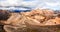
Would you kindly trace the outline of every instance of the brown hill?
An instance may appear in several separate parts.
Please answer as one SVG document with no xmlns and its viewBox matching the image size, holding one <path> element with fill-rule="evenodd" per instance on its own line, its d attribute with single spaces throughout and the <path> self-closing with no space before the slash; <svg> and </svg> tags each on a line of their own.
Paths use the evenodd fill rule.
<svg viewBox="0 0 60 32">
<path fill-rule="evenodd" d="M 42 31 L 40 30 L 41 29 L 45 30 L 47 28 L 48 30 L 46 30 L 46 32 L 48 31 L 53 32 L 53 31 L 55 32 L 54 30 L 56 27 L 55 27 L 56 25 L 60 25 L 60 16 L 59 16 L 60 14 L 57 15 L 54 14 L 55 12 L 53 10 L 47 10 L 47 9 L 44 9 L 42 10 L 42 9 L 36 9 L 36 10 L 33 10 L 29 12 L 21 12 L 21 13 L 7 13 L 7 15 L 10 15 L 10 17 L 8 17 L 8 19 L 6 21 L 3 22 L 3 21 L 0 21 L 1 24 L 4 24 L 4 28 L 8 32 L 9 31 L 9 32 L 24 32 L 24 31 L 27 31 L 27 28 L 31 29 L 31 28 L 34 30 L 35 29 L 39 30 L 39 31 Z M 5 12 L 4 13 L 2 12 L 3 15 L 4 15 L 4 17 L 6 17 L 7 18 L 7 16 L 5 16 L 6 15 Z M 48 25 L 49 27 L 52 27 L 53 24 L 54 29 L 50 28 L 48 29 Z M 51 31 L 51 29 L 53 30 Z M 43 27 L 41 28 L 41 27 Z M 45 28 L 44 27 L 45 27 Z M 43 29 L 44 28 L 44 29 Z M 12 29 L 13 29 L 13 30 Z M 50 30 L 49 30 L 50 29 Z"/>
</svg>

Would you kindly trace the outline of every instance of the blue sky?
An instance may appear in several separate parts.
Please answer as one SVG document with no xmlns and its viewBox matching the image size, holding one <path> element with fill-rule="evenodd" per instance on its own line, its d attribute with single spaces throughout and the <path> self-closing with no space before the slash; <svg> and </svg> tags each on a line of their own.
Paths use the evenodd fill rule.
<svg viewBox="0 0 60 32">
<path fill-rule="evenodd" d="M 45 8 L 49 9 L 60 10 L 60 0 L 0 0 L 0 6 L 23 6 L 30 7 L 35 9 L 36 8 L 47 9 Z"/>
</svg>

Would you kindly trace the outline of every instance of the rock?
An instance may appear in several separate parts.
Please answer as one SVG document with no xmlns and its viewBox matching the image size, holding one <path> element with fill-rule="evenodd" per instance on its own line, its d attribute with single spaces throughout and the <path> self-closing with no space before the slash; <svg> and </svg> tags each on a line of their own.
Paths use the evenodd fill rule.
<svg viewBox="0 0 60 32">
<path fill-rule="evenodd" d="M 7 20 L 9 17 L 10 16 L 9 11 L 4 10 L 0 10 L 0 20 Z"/>
<path fill-rule="evenodd" d="M 6 24 L 8 25 L 4 25 L 4 28 L 6 32 L 21 32 L 25 31 L 26 27 L 25 22 L 24 24 L 25 18 L 23 16 L 18 13 L 13 13 L 11 17 L 7 20 L 5 24 Z"/>
<path fill-rule="evenodd" d="M 34 31 L 36 30 L 40 32 L 47 32 L 48 31 L 48 32 L 55 32 L 55 31 L 57 27 L 56 27 L 56 24 L 57 26 L 60 24 L 59 20 L 60 21 L 60 18 L 58 16 L 53 18 L 53 16 L 56 15 L 54 14 L 54 11 L 51 10 L 46 10 L 44 9 L 42 10 L 41 9 L 39 10 L 38 8 L 37 10 L 33 10 L 29 12 L 21 12 L 21 13 L 11 13 L 11 16 L 8 19 L 8 20 L 3 22 L 4 24 L 6 24 L 6 25 L 4 25 L 4 28 L 6 32 L 30 32 L 30 31 L 28 31 L 28 28 L 29 30 L 34 30 Z M 57 24 L 56 23 L 57 23 Z M 31 32 L 32 32 L 32 31 Z"/>
</svg>

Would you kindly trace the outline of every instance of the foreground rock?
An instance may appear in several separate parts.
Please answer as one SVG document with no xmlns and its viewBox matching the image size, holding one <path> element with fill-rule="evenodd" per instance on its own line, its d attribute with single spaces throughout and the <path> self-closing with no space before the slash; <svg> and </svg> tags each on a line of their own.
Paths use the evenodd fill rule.
<svg viewBox="0 0 60 32">
<path fill-rule="evenodd" d="M 32 30 L 36 29 L 37 31 L 39 31 L 39 32 L 57 32 L 59 28 L 60 29 L 60 28 L 57 27 L 60 27 L 60 16 L 58 16 L 60 14 L 56 15 L 54 13 L 52 10 L 44 10 L 44 11 L 43 10 L 36 10 L 34 11 L 35 13 L 32 12 L 29 12 L 33 14 L 29 14 L 28 12 L 26 15 L 28 15 L 28 17 L 27 18 L 28 20 L 25 21 L 25 23 L 28 28 L 30 28 Z M 39 13 L 39 11 L 43 11 L 42 13 Z M 29 15 L 31 16 L 30 18 Z M 35 17 L 37 15 L 37 17 Z M 32 17 L 34 17 L 32 18 Z M 36 12 L 35 11 L 36 11 Z M 38 11 L 38 12 L 37 11 Z M 39 17 L 38 16 L 39 16 Z M 42 17 L 41 17 L 42 16 Z M 39 18 L 39 19 L 38 18 Z M 38 19 L 38 20 L 37 20 Z"/>
<path fill-rule="evenodd" d="M 0 32 L 5 32 L 4 28 L 2 27 L 4 26 L 3 23 L 1 23 L 2 22 L 5 22 L 10 16 L 9 11 L 4 10 L 0 10 L 0 26 Z"/>
<path fill-rule="evenodd" d="M 4 23 L 8 24 L 4 26 L 4 28 L 6 31 L 7 32 L 24 32 L 26 28 L 25 22 L 24 24 L 25 18 L 23 16 L 18 13 L 13 13 L 11 17 L 5 22 Z"/>
</svg>

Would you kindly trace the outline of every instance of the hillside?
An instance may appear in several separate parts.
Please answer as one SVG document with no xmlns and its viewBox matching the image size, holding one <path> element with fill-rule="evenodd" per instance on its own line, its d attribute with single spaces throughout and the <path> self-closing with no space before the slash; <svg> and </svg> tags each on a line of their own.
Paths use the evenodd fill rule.
<svg viewBox="0 0 60 32">
<path fill-rule="evenodd" d="M 3 26 L 5 31 L 10 32 L 39 32 L 37 31 L 41 32 L 48 32 L 46 31 L 51 32 L 56 32 L 60 30 L 59 26 L 60 28 L 59 24 L 60 26 L 60 14 L 55 12 L 58 12 L 56 11 L 55 11 L 47 9 L 37 9 L 27 12 L 13 13 L 8 11 L 8 14 L 7 11 L 3 10 L 0 11 L 1 13 L 0 14 L 0 18 L 1 20 L 0 21 L 1 25 L 5 25 Z M 6 13 L 7 13 L 7 14 L 6 15 Z M 3 16 L 4 16 L 4 17 L 3 18 Z M 8 18 L 8 16 L 9 16 L 9 17 Z M 2 18 L 1 19 L 1 17 L 2 17 Z M 12 29 L 13 29 L 13 30 L 12 31 Z M 43 31 L 41 31 L 41 30 L 42 30 Z"/>
</svg>

